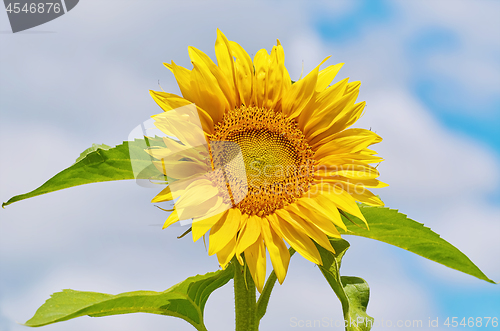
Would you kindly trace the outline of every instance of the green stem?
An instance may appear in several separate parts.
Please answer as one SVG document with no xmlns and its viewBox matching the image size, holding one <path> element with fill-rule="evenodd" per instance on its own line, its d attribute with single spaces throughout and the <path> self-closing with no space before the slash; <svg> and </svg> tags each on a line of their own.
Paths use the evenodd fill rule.
<svg viewBox="0 0 500 331">
<path fill-rule="evenodd" d="M 257 318 L 259 322 L 265 314 L 266 312 L 272 290 L 277 280 L 277 277 L 274 271 L 270 274 L 270 275 L 266 282 L 261 295 L 259 297 L 257 304 L 256 312 Z"/>
<path fill-rule="evenodd" d="M 255 285 L 246 264 L 242 267 L 239 263 L 236 258 L 233 258 L 234 270 L 235 274 L 234 279 L 235 309 L 236 325 L 236 331 L 258 331 L 258 321 L 256 315 L 256 290 Z"/>
<path fill-rule="evenodd" d="M 277 280 L 277 276 L 273 270 L 266 282 L 262 292 L 257 302 L 257 306 L 256 311 L 258 323 L 260 323 L 261 318 L 262 319 L 266 312 L 270 297 L 272 291 L 275 284 Z M 295 253 L 294 249 L 290 247 L 289 249 L 290 257 Z"/>
</svg>

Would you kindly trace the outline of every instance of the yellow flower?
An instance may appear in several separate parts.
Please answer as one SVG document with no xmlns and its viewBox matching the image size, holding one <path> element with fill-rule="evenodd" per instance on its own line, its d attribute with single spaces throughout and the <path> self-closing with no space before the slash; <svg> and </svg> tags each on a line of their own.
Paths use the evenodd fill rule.
<svg viewBox="0 0 500 331">
<path fill-rule="evenodd" d="M 193 67 L 192 71 L 172 63 L 164 65 L 174 73 L 183 97 L 168 93 L 151 91 L 151 95 L 165 113 L 154 116 L 156 126 L 168 136 L 164 140 L 167 148 L 151 148 L 147 151 L 158 160 L 155 164 L 169 179 L 169 185 L 151 202 L 176 201 L 174 210 L 165 223 L 164 228 L 180 220 L 192 219 L 192 231 L 194 242 L 209 232 L 209 255 L 216 254 L 223 269 L 235 255 L 242 264 L 246 261 L 258 290 L 262 291 L 266 274 L 266 249 L 269 254 L 275 272 L 280 283 L 284 282 L 290 258 L 287 244 L 307 259 L 317 264 L 323 263 L 314 242 L 333 252 L 328 237 L 340 237 L 337 227 L 346 229 L 338 210 L 346 212 L 366 222 L 355 201 L 377 206 L 383 205 L 382 201 L 366 189 L 387 186 L 375 178 L 379 176 L 377 169 L 370 165 L 383 160 L 367 147 L 381 141 L 381 137 L 371 131 L 362 129 L 348 129 L 362 114 L 366 102 L 355 103 L 361 82 L 348 82 L 347 78 L 329 86 L 343 64 L 331 65 L 319 71 L 326 59 L 306 76 L 293 84 L 284 63 L 284 52 L 279 40 L 270 55 L 263 49 L 256 53 L 253 60 L 239 44 L 229 40 L 218 29 L 215 50 L 218 65 L 201 51 L 193 47 L 188 48 Z"/>
</svg>

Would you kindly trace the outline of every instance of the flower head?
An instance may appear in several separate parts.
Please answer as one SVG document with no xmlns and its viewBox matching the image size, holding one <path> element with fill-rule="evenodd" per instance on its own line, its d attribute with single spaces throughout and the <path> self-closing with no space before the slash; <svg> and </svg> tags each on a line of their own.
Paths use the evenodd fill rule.
<svg viewBox="0 0 500 331">
<path fill-rule="evenodd" d="M 192 219 L 192 234 L 195 241 L 209 232 L 209 255 L 216 254 L 223 269 L 235 255 L 241 263 L 247 263 L 257 288 L 262 291 L 266 274 L 266 251 L 268 251 L 275 272 L 280 283 L 284 282 L 290 258 L 287 243 L 307 259 L 317 264 L 323 263 L 314 242 L 333 252 L 328 237 L 341 237 L 337 228 L 346 229 L 339 212 L 346 212 L 366 222 L 355 201 L 377 206 L 383 205 L 382 201 L 367 189 L 387 186 L 376 179 L 380 173 L 371 165 L 382 161 L 369 146 L 381 141 L 381 137 L 371 131 L 362 129 L 348 129 L 362 114 L 366 102 L 356 103 L 360 83 L 344 79 L 330 86 L 342 64 L 332 65 L 320 70 L 326 59 L 306 76 L 293 84 L 284 63 L 284 52 L 279 40 L 270 53 L 263 49 L 257 52 L 253 60 L 240 45 L 228 39 L 218 30 L 215 50 L 217 65 L 202 51 L 189 46 L 189 53 L 193 66 L 192 71 L 173 63 L 165 65 L 174 73 L 183 97 L 168 93 L 151 91 L 152 96 L 165 113 L 154 116 L 158 128 L 168 135 L 164 140 L 167 148 L 152 148 L 147 151 L 158 160 L 155 164 L 169 179 L 169 184 L 152 202 L 172 201 L 176 199 L 175 208 L 165 223 L 164 228 L 180 220 Z"/>
</svg>

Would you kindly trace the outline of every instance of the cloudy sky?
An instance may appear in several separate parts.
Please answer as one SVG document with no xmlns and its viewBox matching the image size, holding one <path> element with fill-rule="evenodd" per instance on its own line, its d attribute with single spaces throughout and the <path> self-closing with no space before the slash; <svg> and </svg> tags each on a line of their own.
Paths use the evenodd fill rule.
<svg viewBox="0 0 500 331">
<path fill-rule="evenodd" d="M 181 65 L 190 66 L 186 47 L 193 45 L 213 57 L 217 27 L 253 55 L 261 48 L 271 49 L 278 37 L 285 48 L 287 66 L 294 80 L 317 65 L 325 56 L 332 55 L 329 63 L 346 63 L 337 77 L 362 81 L 360 100 L 367 100 L 366 114 L 355 126 L 372 129 L 385 139 L 376 149 L 386 160 L 379 167 L 381 179 L 391 185 L 377 192 L 389 206 L 430 227 L 469 256 L 490 278 L 500 282 L 500 167 L 500 19 L 500 2 L 491 0 L 352 1 L 307 2 L 303 1 L 230 2 L 226 1 L 109 1 L 83 0 L 68 15 L 21 33 L 12 34 L 5 10 L 0 13 L 0 105 L 1 117 L 0 200 L 5 201 L 14 195 L 30 191 L 61 170 L 71 165 L 81 152 L 96 142 L 114 145 L 126 140 L 131 129 L 160 111 L 147 91 L 153 89 L 179 93 L 174 77 L 161 63 L 172 60 Z M 202 242 L 192 243 L 191 238 L 175 239 L 185 229 L 178 226 L 160 230 L 167 215 L 149 203 L 156 191 L 138 186 L 132 181 L 86 185 L 12 204 L 0 212 L 0 331 L 26 330 L 22 325 L 51 294 L 65 288 L 112 293 L 143 289 L 161 291 L 195 274 L 218 269 L 216 257 L 208 257 Z M 342 274 L 364 277 L 372 288 L 368 313 L 378 321 L 439 320 L 439 330 L 449 330 L 442 324 L 447 317 L 500 317 L 500 288 L 386 244 L 362 238 L 348 237 L 351 245 L 342 265 Z M 275 289 L 268 311 L 260 326 L 263 331 L 294 330 L 292 320 L 341 319 L 340 304 L 316 267 L 300 256 L 293 257 L 285 283 Z M 84 317 L 42 328 L 46 330 L 104 331 L 117 330 L 193 330 L 185 321 L 143 313 L 99 318 Z M 212 294 L 205 310 L 208 330 L 234 330 L 233 296 L 231 283 Z"/>
</svg>

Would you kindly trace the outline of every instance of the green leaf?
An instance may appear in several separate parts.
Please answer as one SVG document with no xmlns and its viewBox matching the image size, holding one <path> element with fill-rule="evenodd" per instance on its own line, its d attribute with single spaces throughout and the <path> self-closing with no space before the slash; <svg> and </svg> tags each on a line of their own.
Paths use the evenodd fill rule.
<svg viewBox="0 0 500 331">
<path fill-rule="evenodd" d="M 106 145 L 94 145 L 90 148 L 84 151 L 72 166 L 60 172 L 36 189 L 28 193 L 15 196 L 2 204 L 2 208 L 14 202 L 55 191 L 80 185 L 92 183 L 109 181 L 133 179 L 139 178 L 146 179 L 161 174 L 152 163 L 152 158 L 143 150 L 150 146 L 160 146 L 164 147 L 162 138 L 153 138 L 137 139 L 134 141 L 126 141 L 122 144 L 112 148 Z"/>
<path fill-rule="evenodd" d="M 363 278 L 348 276 L 341 276 L 341 282 L 349 303 L 349 317 L 353 317 L 351 320 L 347 320 L 351 325 L 352 330 L 370 330 L 375 320 L 366 313 L 369 298 L 370 290 L 367 282 Z"/>
<path fill-rule="evenodd" d="M 406 215 L 395 210 L 384 207 L 374 207 L 361 205 L 360 210 L 365 217 L 369 226 L 369 230 L 355 225 L 343 217 L 348 230 L 347 232 L 340 230 L 343 234 L 360 236 L 377 240 L 399 247 L 446 266 L 476 277 L 491 283 L 495 283 L 484 274 L 468 257 L 455 247 L 443 239 L 429 228 L 418 222 L 411 220 Z M 349 216 L 350 219 L 356 219 L 352 216 Z"/>
<path fill-rule="evenodd" d="M 116 295 L 92 292 L 85 292 L 70 290 L 54 293 L 37 311 L 33 317 L 24 324 L 27 326 L 36 327 L 67 320 L 86 315 L 93 317 L 97 317 L 131 313 L 149 313 L 172 316 L 182 318 L 191 324 L 198 330 L 206 331 L 203 319 L 203 311 L 210 294 L 227 283 L 235 275 L 231 264 L 227 269 L 191 277 L 163 292 L 145 291 L 128 292 Z"/>
<path fill-rule="evenodd" d="M 342 258 L 349 247 L 349 243 L 345 240 L 341 239 L 329 239 L 335 251 L 335 254 L 318 245 L 316 245 L 320 253 L 323 264 L 318 267 L 341 302 L 343 312 L 345 327 L 346 331 L 369 331 L 373 324 L 373 318 L 368 315 L 366 311 L 369 299 L 369 287 L 365 280 L 358 277 L 354 277 L 340 276 L 340 268 Z"/>
<path fill-rule="evenodd" d="M 88 154 L 98 149 L 107 150 L 111 148 L 112 147 L 104 144 L 97 144 L 93 143 L 91 147 L 82 152 L 75 162 L 76 163 L 82 160 Z"/>
</svg>

